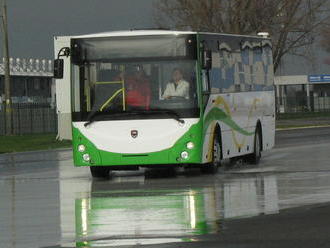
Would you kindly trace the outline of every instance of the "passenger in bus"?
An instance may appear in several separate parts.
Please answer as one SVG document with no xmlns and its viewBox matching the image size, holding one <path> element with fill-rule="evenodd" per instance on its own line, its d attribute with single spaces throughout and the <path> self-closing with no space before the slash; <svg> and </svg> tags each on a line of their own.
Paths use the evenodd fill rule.
<svg viewBox="0 0 330 248">
<path fill-rule="evenodd" d="M 165 99 L 171 99 L 179 97 L 182 98 L 189 99 L 189 83 L 183 79 L 183 73 L 181 69 L 177 68 L 176 67 L 173 71 L 172 76 L 173 82 L 169 82 L 166 87 L 164 92 L 163 97 Z"/>
<path fill-rule="evenodd" d="M 150 82 L 143 69 L 142 66 L 137 66 L 130 72 L 127 73 L 129 74 L 125 76 L 126 99 L 127 106 L 132 107 L 141 107 L 148 110 L 150 106 L 151 91 L 150 88 Z"/>
</svg>

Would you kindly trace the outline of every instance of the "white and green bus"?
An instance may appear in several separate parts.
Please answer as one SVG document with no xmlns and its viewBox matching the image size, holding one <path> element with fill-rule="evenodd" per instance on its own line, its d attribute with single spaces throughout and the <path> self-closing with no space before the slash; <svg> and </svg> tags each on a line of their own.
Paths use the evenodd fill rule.
<svg viewBox="0 0 330 248">
<path fill-rule="evenodd" d="M 60 50 L 54 66 L 54 78 L 63 78 L 63 66 L 65 76 L 70 78 L 73 150 L 75 166 L 90 166 L 92 177 L 107 177 L 111 170 L 134 170 L 140 167 L 158 167 L 169 166 L 192 167 L 199 166 L 203 172 L 215 173 L 224 158 L 244 157 L 255 163 L 259 162 L 261 151 L 274 147 L 275 125 L 275 112 L 273 78 L 272 47 L 270 40 L 264 37 L 192 32 L 153 30 L 140 30 L 138 31 L 112 32 L 74 37 L 70 37 L 70 45 Z M 184 84 L 184 93 L 167 97 L 169 84 L 173 92 Z M 172 80 L 174 71 L 180 71 L 182 84 L 175 85 Z M 136 83 L 138 71 L 143 75 L 143 82 Z M 70 67 L 64 65 L 61 56 L 66 56 Z M 132 80 L 135 84 L 135 90 L 141 92 L 132 94 Z M 142 101 L 141 94 L 145 97 Z"/>
</svg>

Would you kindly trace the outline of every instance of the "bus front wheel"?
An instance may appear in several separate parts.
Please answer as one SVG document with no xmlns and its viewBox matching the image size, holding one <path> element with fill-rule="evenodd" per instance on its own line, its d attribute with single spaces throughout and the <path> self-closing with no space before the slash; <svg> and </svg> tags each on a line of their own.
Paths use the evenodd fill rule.
<svg viewBox="0 0 330 248">
<path fill-rule="evenodd" d="M 91 174 L 93 178 L 107 178 L 109 177 L 110 169 L 109 167 L 105 166 L 91 166 L 90 168 Z"/>
<path fill-rule="evenodd" d="M 218 170 L 219 165 L 220 167 L 221 157 L 221 147 L 218 135 L 218 133 L 215 133 L 213 143 L 213 149 L 212 158 L 212 162 L 208 164 L 202 165 L 201 170 L 202 173 L 211 174 L 215 174 Z"/>
</svg>

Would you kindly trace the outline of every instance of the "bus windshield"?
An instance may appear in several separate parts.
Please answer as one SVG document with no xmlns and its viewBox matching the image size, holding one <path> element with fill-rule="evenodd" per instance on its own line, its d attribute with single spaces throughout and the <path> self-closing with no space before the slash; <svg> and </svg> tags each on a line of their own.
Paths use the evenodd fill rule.
<svg viewBox="0 0 330 248">
<path fill-rule="evenodd" d="M 74 121 L 91 121 L 90 119 L 95 116 L 103 120 L 121 119 L 138 119 L 167 118 L 171 117 L 184 118 L 198 117 L 199 113 L 196 89 L 196 60 L 160 60 L 140 61 L 136 60 L 132 61 L 128 59 L 127 61 L 115 62 L 86 62 L 82 65 L 73 65 L 73 117 Z"/>
</svg>

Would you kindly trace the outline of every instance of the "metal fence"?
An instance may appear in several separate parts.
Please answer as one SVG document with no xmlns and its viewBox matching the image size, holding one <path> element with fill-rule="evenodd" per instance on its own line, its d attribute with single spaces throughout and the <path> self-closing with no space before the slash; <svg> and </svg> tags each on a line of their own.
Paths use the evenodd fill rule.
<svg viewBox="0 0 330 248">
<path fill-rule="evenodd" d="M 307 96 L 297 96 L 295 97 L 277 97 L 276 102 L 277 112 L 283 113 L 304 112 L 329 112 L 330 110 L 330 97 L 319 97 L 311 96 L 308 100 Z"/>
<path fill-rule="evenodd" d="M 57 133 L 57 116 L 55 108 L 51 108 L 49 104 L 31 103 L 16 103 L 12 105 L 12 109 L 11 113 L 12 117 L 12 133 L 16 135 L 27 134 L 50 133 Z M 6 112 L 5 105 L 0 105 L 0 135 L 6 135 Z"/>
<path fill-rule="evenodd" d="M 52 107 L 47 103 L 14 103 L 12 106 L 11 116 L 12 114 L 12 133 L 16 135 L 27 134 L 50 133 L 57 133 L 57 116 L 56 109 Z M 320 97 L 311 96 L 308 100 L 306 96 L 298 96 L 294 97 L 276 97 L 276 106 L 277 112 L 282 113 L 307 112 L 330 112 L 330 96 Z M 0 135 L 6 135 L 6 122 L 5 105 L 0 103 Z"/>
</svg>

